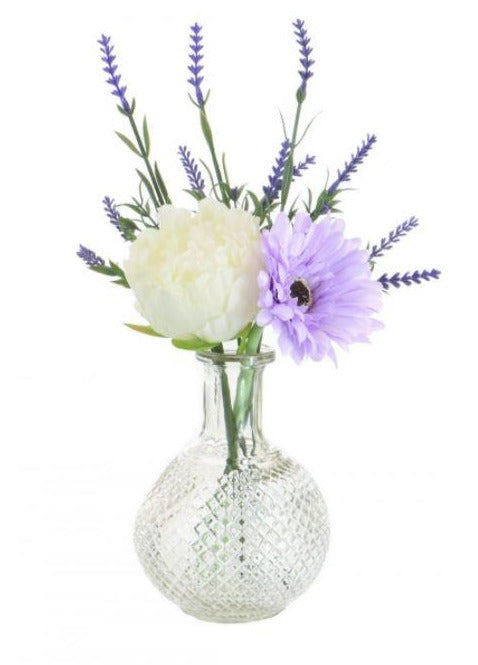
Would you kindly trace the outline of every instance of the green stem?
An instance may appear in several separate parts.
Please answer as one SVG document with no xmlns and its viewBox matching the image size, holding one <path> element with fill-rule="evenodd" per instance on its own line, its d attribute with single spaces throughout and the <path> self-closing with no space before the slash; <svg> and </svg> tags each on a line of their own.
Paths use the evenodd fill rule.
<svg viewBox="0 0 478 665">
<path fill-rule="evenodd" d="M 199 108 L 200 114 L 200 120 L 202 131 L 209 149 L 215 173 L 220 190 L 223 203 L 229 207 L 230 207 L 230 203 L 226 187 L 217 156 L 210 124 L 206 111 L 205 104 Z"/>
<path fill-rule="evenodd" d="M 225 474 L 239 469 L 238 442 L 236 424 L 233 410 L 229 384 L 225 364 L 221 368 L 221 389 L 227 440 L 228 450 L 228 457 L 226 463 Z M 215 353 L 224 354 L 224 348 L 222 343 L 219 343 L 210 349 Z"/>
<path fill-rule="evenodd" d="M 253 388 L 255 372 L 253 367 L 244 366 L 241 369 L 238 380 L 234 406 L 234 413 L 236 432 L 240 434 L 248 418 L 252 405 Z M 249 333 L 244 349 L 241 353 L 250 354 L 260 353 L 263 329 L 254 323 Z"/>
<path fill-rule="evenodd" d="M 221 368 L 221 389 L 228 450 L 225 473 L 240 469 L 239 462 L 239 445 L 245 455 L 248 454 L 242 439 L 242 430 L 251 411 L 255 371 L 253 367 L 243 366 L 239 374 L 234 402 L 232 406 L 231 393 L 226 369 L 224 364 Z M 260 351 L 263 329 L 254 323 L 247 337 L 243 354 L 254 354 Z M 214 353 L 224 354 L 224 346 L 220 343 L 211 349 Z"/>
<path fill-rule="evenodd" d="M 245 354 L 252 354 L 259 353 L 261 345 L 263 332 L 263 328 L 260 327 L 254 323 L 247 337 L 247 341 L 245 349 Z"/>
<path fill-rule="evenodd" d="M 303 100 L 299 100 L 297 106 L 293 129 L 291 141 L 290 153 L 285 166 L 283 180 L 281 195 L 281 211 L 283 211 L 286 205 L 292 180 L 294 161 L 294 153 L 296 145 L 300 118 Z"/>
<path fill-rule="evenodd" d="M 132 113 L 129 113 L 128 118 L 131 126 L 140 152 L 145 165 L 157 198 L 156 205 L 158 204 L 163 205 L 165 202 L 170 203 L 169 196 L 163 181 L 161 180 L 164 190 L 163 192 L 160 185 L 158 182 L 151 164 L 143 141 L 140 134 Z"/>
<path fill-rule="evenodd" d="M 238 441 L 236 423 L 234 416 L 228 379 L 225 367 L 221 367 L 221 384 L 226 432 L 228 448 L 228 459 L 227 457 L 225 472 L 228 473 L 239 468 Z"/>
<path fill-rule="evenodd" d="M 214 168 L 215 172 L 221 192 L 221 196 L 224 203 L 229 206 L 229 202 L 225 192 L 224 184 L 221 173 L 219 164 L 215 150 L 214 144 L 211 142 L 210 150 Z"/>
</svg>

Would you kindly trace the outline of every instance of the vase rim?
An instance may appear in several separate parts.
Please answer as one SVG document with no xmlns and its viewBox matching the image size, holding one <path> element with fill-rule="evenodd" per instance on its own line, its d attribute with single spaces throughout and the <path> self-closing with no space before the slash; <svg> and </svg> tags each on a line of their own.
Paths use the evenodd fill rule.
<svg viewBox="0 0 478 665">
<path fill-rule="evenodd" d="M 217 365 L 225 363 L 240 363 L 244 365 L 255 366 L 260 366 L 271 363 L 275 360 L 275 350 L 263 344 L 260 353 L 247 353 L 237 354 L 236 350 L 232 349 L 219 353 L 207 350 L 205 351 L 198 351 L 196 354 L 197 359 L 202 362 L 213 365 Z"/>
</svg>

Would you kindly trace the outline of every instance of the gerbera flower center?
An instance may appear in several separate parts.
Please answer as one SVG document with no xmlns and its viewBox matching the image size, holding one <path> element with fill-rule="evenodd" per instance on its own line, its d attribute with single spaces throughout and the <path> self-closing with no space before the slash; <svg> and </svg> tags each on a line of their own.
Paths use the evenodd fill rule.
<svg viewBox="0 0 478 665">
<path fill-rule="evenodd" d="M 307 282 L 303 279 L 298 278 L 292 284 L 290 288 L 290 297 L 297 298 L 297 302 L 299 306 L 305 305 L 309 308 L 312 303 L 312 295 L 309 287 Z"/>
</svg>

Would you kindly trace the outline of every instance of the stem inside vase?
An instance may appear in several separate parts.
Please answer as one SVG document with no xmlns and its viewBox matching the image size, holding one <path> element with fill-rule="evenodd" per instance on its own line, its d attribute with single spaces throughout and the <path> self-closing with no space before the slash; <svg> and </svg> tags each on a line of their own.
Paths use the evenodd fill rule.
<svg viewBox="0 0 478 665">
<path fill-rule="evenodd" d="M 269 350 L 261 354 L 262 329 L 253 325 L 245 342 L 236 353 L 225 351 L 221 343 L 209 352 L 200 352 L 197 356 L 211 367 L 207 387 L 208 398 L 206 402 L 207 408 L 205 422 L 215 422 L 219 428 L 213 437 L 226 443 L 227 449 L 224 474 L 242 470 L 241 463 L 245 458 L 255 455 L 261 438 L 260 428 L 261 390 L 261 381 L 263 365 L 273 360 L 274 354 Z M 221 422 L 217 423 L 216 419 L 207 415 L 212 413 L 211 407 L 216 402 L 221 416 Z"/>
<path fill-rule="evenodd" d="M 243 434 L 243 430 L 251 413 L 255 374 L 256 370 L 254 366 L 241 365 L 241 369 L 237 381 L 234 403 L 232 406 L 231 393 L 227 374 L 224 368 L 221 373 L 221 387 L 223 399 L 228 447 L 228 456 L 225 473 L 240 469 L 239 462 L 239 446 L 245 457 L 249 455 Z M 245 355 L 259 354 L 262 340 L 262 329 L 255 325 L 251 329 L 243 349 L 239 356 Z M 255 440 L 252 445 L 251 454 L 255 453 Z M 253 439 L 254 434 L 252 429 Z"/>
</svg>

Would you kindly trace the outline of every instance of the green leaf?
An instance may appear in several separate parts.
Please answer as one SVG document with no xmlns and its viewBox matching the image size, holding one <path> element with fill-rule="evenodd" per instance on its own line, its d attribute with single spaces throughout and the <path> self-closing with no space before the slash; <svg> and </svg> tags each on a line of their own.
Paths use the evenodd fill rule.
<svg viewBox="0 0 478 665">
<path fill-rule="evenodd" d="M 115 276 L 115 274 L 109 266 L 103 265 L 98 265 L 96 266 L 90 266 L 90 269 L 95 272 L 109 276 Z"/>
<path fill-rule="evenodd" d="M 317 199 L 317 201 L 311 216 L 313 220 L 317 219 L 323 212 L 326 207 L 330 209 L 331 212 L 336 212 L 337 210 L 338 196 L 342 190 L 337 190 L 331 193 L 330 194 L 326 188 L 320 194 Z"/>
<path fill-rule="evenodd" d="M 133 241 L 136 237 L 136 233 L 139 229 L 135 223 L 132 219 L 120 216 L 118 222 L 120 229 L 121 234 L 124 239 L 129 241 Z"/>
<path fill-rule="evenodd" d="M 142 206 L 138 205 L 128 204 L 130 203 L 125 203 L 124 206 L 127 207 L 135 212 L 139 215 L 142 216 L 147 216 L 144 214 L 145 210 Z"/>
<path fill-rule="evenodd" d="M 151 326 L 140 325 L 136 324 L 126 323 L 124 325 L 129 328 L 137 332 L 151 336 L 162 338 L 164 338 L 164 336 L 156 332 Z"/>
<path fill-rule="evenodd" d="M 282 112 L 280 110 L 279 112 L 283 131 L 283 135 L 285 140 L 288 140 L 288 136 L 286 126 L 285 120 Z"/>
<path fill-rule="evenodd" d="M 293 219 L 297 211 L 297 210 L 295 207 L 297 203 L 299 196 L 296 196 L 296 197 L 290 207 L 288 215 L 291 220 Z"/>
<path fill-rule="evenodd" d="M 204 350 L 208 350 L 215 346 L 216 342 L 208 342 L 195 338 L 190 340 L 185 340 L 173 339 L 172 344 L 177 348 L 185 350 L 199 351 Z"/>
<path fill-rule="evenodd" d="M 138 230 L 138 228 L 133 220 L 129 218 L 122 216 L 121 215 L 118 221 L 119 221 L 121 227 L 125 229 L 132 230 Z"/>
<path fill-rule="evenodd" d="M 199 161 L 205 169 L 209 177 L 214 194 L 218 200 L 222 200 L 221 199 L 218 195 L 216 189 L 218 183 L 216 182 L 212 173 L 211 170 L 208 165 L 204 160 L 200 159 L 199 160 Z"/>
<path fill-rule="evenodd" d="M 150 137 L 147 122 L 146 116 L 144 116 L 143 125 L 143 134 L 146 153 L 147 156 L 149 156 L 150 150 Z"/>
<path fill-rule="evenodd" d="M 300 145 L 300 144 L 304 139 L 313 123 L 317 117 L 318 117 L 319 113 L 316 113 L 312 118 L 307 125 L 300 138 L 296 143 L 296 147 Z"/>
<path fill-rule="evenodd" d="M 123 271 L 118 264 L 117 264 L 110 260 L 109 262 L 110 266 L 111 271 L 112 269 L 112 274 L 116 275 L 120 277 L 124 277 L 125 276 Z"/>
<path fill-rule="evenodd" d="M 139 151 L 130 139 L 123 134 L 117 131 L 116 130 L 116 134 L 120 139 L 120 140 L 124 142 L 126 146 L 136 154 L 136 155 L 141 157 L 141 153 Z"/>
<path fill-rule="evenodd" d="M 122 279 L 113 280 L 112 284 L 113 283 L 119 285 L 120 285 L 126 288 L 130 288 L 128 283 L 125 279 L 121 278 Z"/>
<path fill-rule="evenodd" d="M 311 208 L 312 206 L 312 202 L 313 194 L 311 188 L 307 188 L 308 196 L 307 203 L 305 203 L 306 210 L 310 213 Z"/>
<path fill-rule="evenodd" d="M 122 106 L 118 104 L 117 107 L 118 111 L 123 115 L 127 117 L 129 117 L 133 116 L 135 110 L 136 104 L 136 102 L 134 98 L 133 98 L 130 105 L 130 109 L 129 111 L 125 111 L 122 107 Z"/>
<path fill-rule="evenodd" d="M 126 288 L 130 288 L 123 270 L 118 266 L 118 265 L 111 261 L 109 261 L 109 265 L 94 266 L 90 266 L 90 270 L 110 277 L 114 277 L 118 279 L 113 280 L 113 283 L 120 285 Z"/>
<path fill-rule="evenodd" d="M 229 178 L 226 161 L 226 155 L 224 152 L 222 155 L 222 162 L 223 170 L 225 181 L 228 187 L 230 188 L 230 183 Z"/>
<path fill-rule="evenodd" d="M 248 190 L 247 195 L 251 200 L 254 205 L 254 209 L 253 214 L 263 220 L 265 216 L 264 208 L 261 202 L 256 194 L 250 190 Z"/>
<path fill-rule="evenodd" d="M 184 189 L 183 191 L 187 193 L 193 197 L 194 199 L 198 201 L 206 197 L 201 193 L 194 190 L 188 189 Z"/>
<path fill-rule="evenodd" d="M 157 162 L 155 160 L 154 165 L 154 171 L 157 183 L 166 203 L 170 203 L 169 195 L 165 184 L 160 172 Z"/>
<path fill-rule="evenodd" d="M 188 97 L 194 106 L 199 109 L 201 108 L 200 106 L 192 96 L 189 92 L 188 94 Z"/>
</svg>

